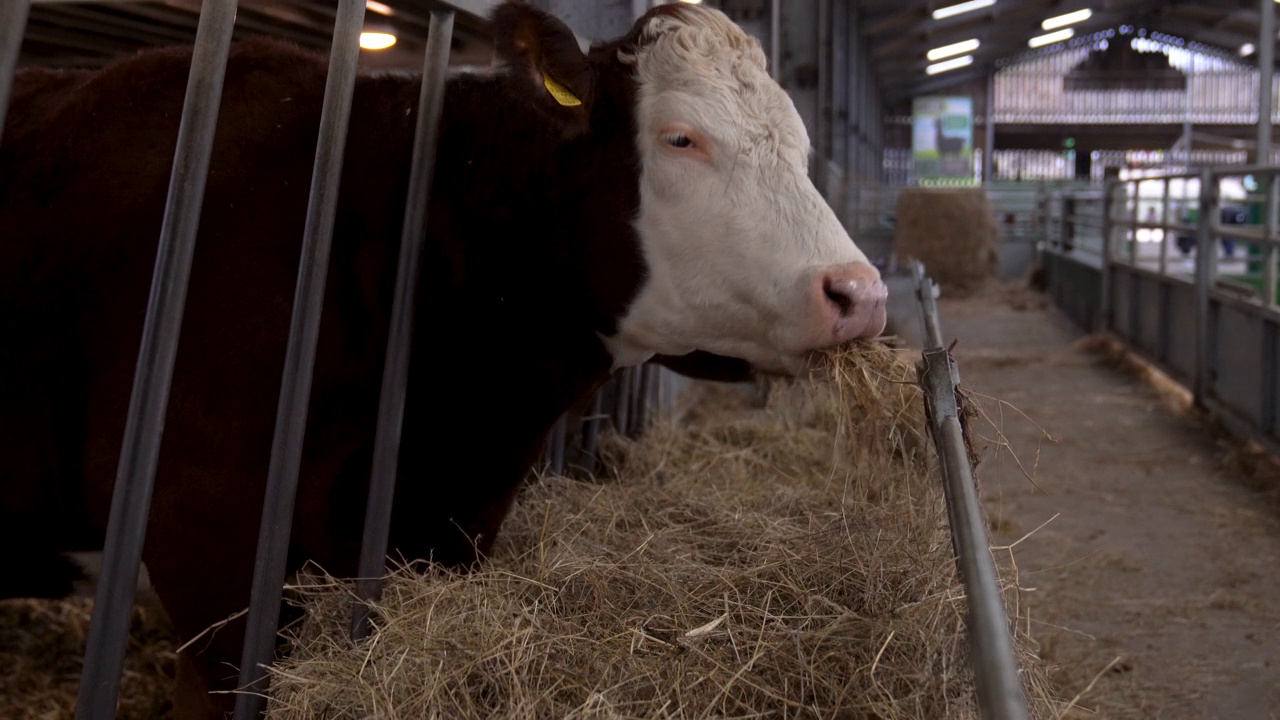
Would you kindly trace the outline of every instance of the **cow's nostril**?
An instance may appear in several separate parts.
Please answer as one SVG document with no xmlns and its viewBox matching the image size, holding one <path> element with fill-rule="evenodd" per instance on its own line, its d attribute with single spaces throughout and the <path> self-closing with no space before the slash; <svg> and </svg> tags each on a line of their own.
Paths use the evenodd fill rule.
<svg viewBox="0 0 1280 720">
<path fill-rule="evenodd" d="M 840 317 L 848 317 L 854 313 L 854 299 L 855 281 L 847 280 L 835 280 L 826 278 L 823 285 L 825 295 L 838 309 Z"/>
</svg>

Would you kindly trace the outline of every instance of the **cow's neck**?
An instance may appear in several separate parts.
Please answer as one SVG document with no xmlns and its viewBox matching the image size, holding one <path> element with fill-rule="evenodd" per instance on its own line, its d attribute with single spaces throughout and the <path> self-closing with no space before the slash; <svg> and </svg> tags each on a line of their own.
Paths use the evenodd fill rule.
<svg viewBox="0 0 1280 720">
<path fill-rule="evenodd" d="M 515 437 L 505 438 L 534 452 L 544 433 L 566 408 L 583 401 L 609 374 L 612 361 L 596 334 L 609 331 L 637 289 L 643 265 L 626 222 L 637 202 L 634 144 L 626 115 L 618 111 L 619 123 L 566 146 L 557 136 L 560 130 L 531 108 L 521 108 L 500 84 L 511 79 L 453 78 L 448 85 L 429 214 L 429 243 L 423 268 L 422 301 L 415 336 L 414 357 L 432 357 L 436 371 L 456 373 L 454 380 L 475 383 L 478 403 L 500 399 Z M 417 87 L 402 87 L 401 106 L 416 100 Z M 404 115 L 398 104 L 387 111 Z"/>
</svg>

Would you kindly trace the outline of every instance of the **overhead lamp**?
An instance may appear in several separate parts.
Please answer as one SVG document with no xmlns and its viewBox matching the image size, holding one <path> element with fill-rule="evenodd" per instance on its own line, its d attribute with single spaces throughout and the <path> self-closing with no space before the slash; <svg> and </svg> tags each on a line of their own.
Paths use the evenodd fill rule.
<svg viewBox="0 0 1280 720">
<path fill-rule="evenodd" d="M 1067 40 L 1074 36 L 1074 30 L 1069 27 L 1064 29 L 1049 33 L 1029 39 L 1028 46 L 1032 48 L 1036 48 Z"/>
<path fill-rule="evenodd" d="M 679 1 L 688 4 L 701 4 L 702 0 L 681 0 Z M 1280 2 L 1280 0 L 1276 1 Z"/>
<path fill-rule="evenodd" d="M 373 0 L 366 0 L 366 9 L 375 13 L 386 16 L 392 16 L 394 13 L 393 9 L 387 4 Z"/>
<path fill-rule="evenodd" d="M 971 52 L 977 49 L 980 45 L 979 39 L 970 39 L 963 41 L 939 47 L 928 51 L 926 54 L 928 60 L 933 61 L 952 56 Z"/>
<path fill-rule="evenodd" d="M 972 64 L 974 58 L 970 55 L 959 57 L 932 64 L 926 67 L 926 74 L 932 75 Z"/>
<path fill-rule="evenodd" d="M 938 20 L 988 7 L 994 5 L 996 0 L 967 0 L 969 1 L 937 9 L 932 12 L 932 18 Z"/>
<path fill-rule="evenodd" d="M 1084 21 L 1091 17 L 1092 11 L 1088 8 L 1049 18 L 1041 22 L 1042 29 L 1047 31 Z"/>
<path fill-rule="evenodd" d="M 390 47 L 395 44 L 397 39 L 395 35 L 387 32 L 362 32 L 360 36 L 360 47 L 367 50 L 382 50 Z"/>
<path fill-rule="evenodd" d="M 1256 49 L 1253 43 L 1246 43 L 1239 47 L 1239 55 L 1246 57 L 1254 53 Z M 1276 1 L 1280 3 L 1280 0 Z"/>
</svg>

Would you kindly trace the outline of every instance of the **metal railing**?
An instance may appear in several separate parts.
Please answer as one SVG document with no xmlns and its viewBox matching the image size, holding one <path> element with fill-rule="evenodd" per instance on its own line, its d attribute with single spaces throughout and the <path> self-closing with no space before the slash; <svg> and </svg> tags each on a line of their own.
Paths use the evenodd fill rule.
<svg viewBox="0 0 1280 720">
<path fill-rule="evenodd" d="M 941 464 L 941 472 L 954 553 L 967 601 L 967 624 L 979 709 L 986 720 L 1025 720 L 1028 716 L 1027 704 L 1019 679 L 1010 626 L 992 556 L 983 513 L 972 471 L 962 418 L 962 400 L 958 394 L 959 374 L 955 361 L 944 345 L 936 303 L 936 286 L 924 273 L 924 266 L 916 260 L 912 266 L 925 332 L 925 347 L 917 371 L 924 398 L 929 426 Z"/>
<path fill-rule="evenodd" d="M 1192 390 L 1197 405 L 1207 410 L 1238 435 L 1280 450 L 1280 391 L 1277 366 L 1280 361 L 1280 272 L 1280 166 L 1218 166 L 1193 172 L 1157 173 L 1111 181 L 1100 190 L 1066 193 L 1054 201 L 1079 208 L 1079 223 L 1051 222 L 1046 226 L 1050 294 L 1085 327 L 1112 333 Z M 1081 312 L 1080 298 L 1090 296 L 1097 301 Z"/>
</svg>

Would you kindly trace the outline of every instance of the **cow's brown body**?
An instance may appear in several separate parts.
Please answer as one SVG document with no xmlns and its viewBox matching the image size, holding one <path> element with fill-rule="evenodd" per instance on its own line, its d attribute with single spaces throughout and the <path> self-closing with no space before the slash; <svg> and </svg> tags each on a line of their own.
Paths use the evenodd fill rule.
<svg viewBox="0 0 1280 720">
<path fill-rule="evenodd" d="M 600 342 L 642 281 L 643 265 L 626 220 L 637 202 L 630 80 L 599 76 L 580 94 L 590 93 L 590 133 L 574 132 L 509 74 L 489 78 L 456 77 L 448 84 L 421 280 L 391 544 L 393 554 L 465 565 L 487 550 L 552 421 L 607 377 L 611 361 Z M 0 525 L 6 562 L 33 573 L 3 572 L 7 594 L 59 594 L 66 583 L 47 576 L 60 551 L 100 548 L 123 431 L 189 68 L 189 48 L 148 52 L 99 72 L 20 72 L 0 149 Z M 270 41 L 248 41 L 231 52 L 168 410 L 144 558 L 156 590 L 184 639 L 246 607 L 325 82 L 325 59 Z M 417 80 L 366 76 L 355 91 L 293 532 L 290 569 L 308 559 L 337 574 L 355 573 L 418 95 Z M 244 625 L 236 621 L 183 654 L 178 701 L 180 716 L 202 716 L 230 698 L 203 691 L 233 686 Z"/>
</svg>

